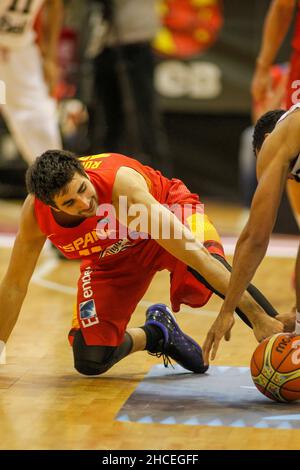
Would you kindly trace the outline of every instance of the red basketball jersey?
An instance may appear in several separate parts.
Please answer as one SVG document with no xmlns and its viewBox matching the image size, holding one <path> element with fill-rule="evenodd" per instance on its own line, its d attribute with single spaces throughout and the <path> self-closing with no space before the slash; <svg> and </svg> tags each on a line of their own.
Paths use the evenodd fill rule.
<svg viewBox="0 0 300 470">
<path fill-rule="evenodd" d="M 170 180 L 163 176 L 160 172 L 142 164 L 136 160 L 119 154 L 110 153 L 84 157 L 80 159 L 96 190 L 101 211 L 97 211 L 98 215 L 87 218 L 76 227 L 68 228 L 60 226 L 55 220 L 51 208 L 35 198 L 35 211 L 38 223 L 42 231 L 59 250 L 67 257 L 72 259 L 79 258 L 95 261 L 120 254 L 132 246 L 145 240 L 129 236 L 126 229 L 113 220 L 113 213 L 110 212 L 113 186 L 118 169 L 123 166 L 131 168 L 143 175 L 154 198 L 163 204 L 172 204 L 188 202 L 193 198 L 193 202 L 199 202 L 198 196 L 191 194 L 184 184 L 179 180 L 174 179 Z"/>
</svg>

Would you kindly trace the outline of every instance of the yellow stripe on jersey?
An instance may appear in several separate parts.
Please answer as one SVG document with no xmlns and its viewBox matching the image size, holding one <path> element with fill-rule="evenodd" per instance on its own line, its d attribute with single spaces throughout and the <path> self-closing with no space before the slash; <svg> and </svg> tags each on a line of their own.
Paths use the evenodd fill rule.
<svg viewBox="0 0 300 470">
<path fill-rule="evenodd" d="M 79 157 L 79 160 L 83 161 L 87 161 L 94 160 L 101 158 L 106 158 L 112 155 L 109 153 L 104 153 L 102 154 L 93 155 L 89 156 Z"/>
</svg>

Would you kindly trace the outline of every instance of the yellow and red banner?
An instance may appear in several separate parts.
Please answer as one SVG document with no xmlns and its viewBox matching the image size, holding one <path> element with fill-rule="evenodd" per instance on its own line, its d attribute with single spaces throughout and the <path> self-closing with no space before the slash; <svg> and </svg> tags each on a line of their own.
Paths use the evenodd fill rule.
<svg viewBox="0 0 300 470">
<path fill-rule="evenodd" d="M 212 46 L 218 37 L 219 32 L 223 24 L 223 12 L 221 0 L 159 0 L 159 10 L 162 26 L 154 42 L 154 48 L 160 53 L 170 57 L 183 58 L 187 58 L 198 54 Z"/>
</svg>

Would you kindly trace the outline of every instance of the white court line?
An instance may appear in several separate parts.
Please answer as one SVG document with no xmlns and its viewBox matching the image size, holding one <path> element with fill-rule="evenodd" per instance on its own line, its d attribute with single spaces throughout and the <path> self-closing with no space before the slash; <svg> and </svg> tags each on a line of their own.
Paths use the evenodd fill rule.
<svg viewBox="0 0 300 470">
<path fill-rule="evenodd" d="M 73 287 L 67 286 L 66 285 L 44 279 L 44 277 L 52 272 L 55 268 L 59 266 L 60 262 L 56 257 L 44 261 L 36 270 L 33 275 L 32 280 L 35 284 L 39 285 L 48 289 L 60 292 L 74 296 L 77 292 L 77 289 Z"/>
<path fill-rule="evenodd" d="M 43 262 L 35 271 L 32 278 L 33 280 L 36 278 L 38 279 L 43 277 L 47 275 L 55 269 L 59 264 L 59 260 L 55 258 L 51 258 Z"/>
<path fill-rule="evenodd" d="M 66 294 L 73 295 L 71 296 L 76 296 L 77 290 L 75 288 L 50 281 L 40 278 L 33 278 L 34 283 L 42 287 L 59 292 Z"/>
<path fill-rule="evenodd" d="M 280 237 L 280 239 L 276 236 L 271 238 L 267 252 L 266 257 L 284 258 L 293 258 L 296 256 L 299 242 L 298 237 Z M 222 241 L 226 255 L 233 255 L 235 247 L 237 241 L 237 237 L 233 237 L 223 236 Z M 0 247 L 5 248 L 11 248 L 13 244 L 15 238 L 15 234 L 0 234 Z M 48 251 L 49 247 L 46 243 L 45 249 Z"/>
<path fill-rule="evenodd" d="M 46 280 L 40 276 L 48 274 L 60 263 L 56 260 L 48 260 L 40 266 L 38 272 L 35 273 L 32 279 L 34 283 L 42 287 L 69 295 L 76 296 L 77 292 L 77 289 L 69 286 L 64 285 L 54 282 Z M 158 301 L 153 301 L 141 300 L 137 305 L 143 308 L 147 308 L 156 303 L 162 303 Z M 216 312 L 207 310 L 202 308 L 200 313 L 210 317 L 216 317 Z M 197 313 L 195 310 L 189 307 L 182 307 L 179 313 Z"/>
<path fill-rule="evenodd" d="M 0 234 L 0 247 L 3 248 L 11 248 L 13 245 L 16 235 L 14 234 Z"/>
<path fill-rule="evenodd" d="M 276 237 L 271 239 L 267 250 L 266 257 L 281 258 L 294 258 L 296 257 L 299 244 L 299 240 L 295 237 L 291 238 L 278 238 Z M 235 246 L 237 241 L 237 237 L 221 237 L 224 249 L 226 255 L 234 255 Z"/>
<path fill-rule="evenodd" d="M 74 296 L 76 295 L 77 289 L 66 285 L 43 279 L 43 277 L 49 274 L 59 265 L 60 261 L 54 258 L 51 258 L 42 263 L 37 269 L 32 277 L 32 281 L 36 284 L 48 289 Z M 298 241 L 297 237 L 289 238 L 271 238 L 266 257 L 287 258 L 293 258 L 297 255 Z M 222 241 L 226 254 L 229 255 L 233 254 L 237 238 L 231 237 L 223 237 Z M 15 234 L 0 234 L 0 247 L 5 248 L 11 248 L 15 238 Z M 137 305 L 147 308 L 155 302 L 150 302 L 143 300 Z M 195 310 L 188 307 L 183 307 L 180 312 L 185 313 L 196 313 Z M 201 309 L 201 313 L 206 315 L 215 317 L 216 313 L 212 311 Z M 46 245 L 46 251 L 50 248 Z"/>
<path fill-rule="evenodd" d="M 77 293 L 77 289 L 72 287 L 61 284 L 51 281 L 43 279 L 43 276 L 50 274 L 59 264 L 59 262 L 56 258 L 47 260 L 41 264 L 34 274 L 32 280 L 35 284 L 45 288 L 73 296 L 76 296 Z M 156 303 L 161 303 L 158 301 L 153 301 L 141 300 L 137 305 L 143 308 L 147 308 Z M 210 317 L 216 317 L 216 312 L 207 310 L 202 308 L 200 313 Z M 189 307 L 182 307 L 179 313 L 197 313 L 195 310 Z"/>
</svg>

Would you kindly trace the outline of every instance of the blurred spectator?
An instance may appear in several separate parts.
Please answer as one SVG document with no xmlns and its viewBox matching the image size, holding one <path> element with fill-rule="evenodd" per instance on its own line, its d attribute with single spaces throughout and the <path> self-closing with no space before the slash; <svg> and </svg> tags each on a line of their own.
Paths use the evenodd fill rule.
<svg viewBox="0 0 300 470">
<path fill-rule="evenodd" d="M 150 164 L 155 167 L 162 170 L 170 176 L 172 172 L 172 165 L 169 159 L 165 134 L 162 129 L 161 118 L 158 107 L 153 78 L 154 70 L 154 59 L 151 44 L 158 27 L 158 19 L 155 9 L 155 0 L 100 0 L 92 2 L 92 12 L 88 26 L 90 34 L 85 53 L 94 60 L 94 96 L 96 100 L 91 111 L 91 124 L 92 152 L 97 150 L 133 153 L 145 164 Z M 102 117 L 98 112 L 99 104 L 102 111 Z"/>
<path fill-rule="evenodd" d="M 270 69 L 274 62 L 277 54 L 290 27 L 294 14 L 295 7 L 297 3 L 297 9 L 296 24 L 293 39 L 291 44 L 292 50 L 289 78 L 287 82 L 286 107 L 287 109 L 296 102 L 295 87 L 299 88 L 299 84 L 293 83 L 300 78 L 300 2 L 296 0 L 273 0 L 266 16 L 264 24 L 261 46 L 256 62 L 256 66 L 251 88 L 253 99 L 262 103 L 268 100 L 268 93 L 272 93 L 271 88 L 271 80 Z M 267 102 L 263 105 L 266 109 Z"/>
<path fill-rule="evenodd" d="M 264 25 L 261 47 L 257 58 L 255 71 L 252 83 L 252 95 L 255 101 L 265 102 L 265 112 L 273 108 L 268 105 L 268 95 L 270 92 L 270 68 L 273 63 L 290 26 L 294 16 L 295 7 L 297 6 L 295 28 L 292 43 L 291 42 L 292 52 L 290 62 L 290 70 L 286 88 L 285 104 L 284 108 L 288 109 L 294 104 L 300 100 L 300 2 L 297 0 L 273 0 L 271 4 L 265 20 Z M 300 189 L 298 184 L 292 180 L 288 180 L 287 185 L 288 194 L 294 215 L 300 228 Z"/>
<path fill-rule="evenodd" d="M 253 126 L 246 128 L 242 134 L 240 142 L 239 163 L 239 173 L 240 187 L 242 199 L 242 203 L 245 208 L 250 207 L 253 195 L 256 188 L 256 163 L 252 145 L 253 131 Z M 285 106 L 285 98 L 287 79 L 288 81 L 289 67 L 285 64 L 275 65 L 270 68 L 269 77 L 270 88 L 265 98 L 260 101 L 256 101 L 253 105 L 252 116 L 253 124 L 266 112 L 271 109 L 281 108 Z"/>
<path fill-rule="evenodd" d="M 1 1 L 0 10 L 0 79 L 6 84 L 6 102 L 1 107 L 1 112 L 23 157 L 29 164 L 38 155 L 49 148 L 61 148 L 61 142 L 56 113 L 56 103 L 52 97 L 58 78 L 58 71 L 56 57 L 57 46 L 63 13 L 62 0 L 35 0 L 29 1 L 17 0 Z M 34 25 L 42 7 L 43 7 L 39 21 L 39 47 L 35 42 L 35 32 Z"/>
</svg>

